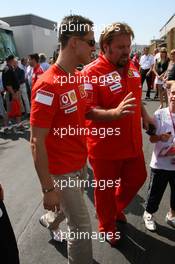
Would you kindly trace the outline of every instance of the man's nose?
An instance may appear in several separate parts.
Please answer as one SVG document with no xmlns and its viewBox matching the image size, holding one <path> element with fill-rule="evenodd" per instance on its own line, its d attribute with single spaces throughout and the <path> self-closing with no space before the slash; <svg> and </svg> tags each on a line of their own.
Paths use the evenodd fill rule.
<svg viewBox="0 0 175 264">
<path fill-rule="evenodd" d="M 97 51 L 96 50 L 96 45 L 94 45 L 91 50 L 93 52 Z"/>
</svg>

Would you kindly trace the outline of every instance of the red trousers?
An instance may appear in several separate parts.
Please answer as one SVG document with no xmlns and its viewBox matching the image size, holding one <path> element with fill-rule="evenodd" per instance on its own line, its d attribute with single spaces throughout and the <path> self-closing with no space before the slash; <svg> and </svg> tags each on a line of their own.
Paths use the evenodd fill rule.
<svg viewBox="0 0 175 264">
<path fill-rule="evenodd" d="M 98 186 L 95 189 L 95 201 L 96 209 L 99 221 L 99 231 L 106 232 L 115 232 L 116 226 L 117 214 L 123 211 L 128 205 L 135 196 L 138 191 L 145 181 L 147 173 L 146 172 L 144 157 L 142 154 L 140 157 L 122 160 L 111 160 L 93 159 L 89 159 L 93 169 L 95 179 Z M 105 181 L 106 186 L 102 188 L 102 185 Z M 120 183 L 116 184 L 119 179 L 120 179 Z M 115 185 L 111 187 L 111 182 Z"/>
</svg>

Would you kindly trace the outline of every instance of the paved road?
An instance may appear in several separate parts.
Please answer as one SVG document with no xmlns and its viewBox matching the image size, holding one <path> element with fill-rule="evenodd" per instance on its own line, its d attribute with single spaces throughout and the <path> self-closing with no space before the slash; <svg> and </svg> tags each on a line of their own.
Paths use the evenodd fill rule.
<svg viewBox="0 0 175 264">
<path fill-rule="evenodd" d="M 28 142 L 29 136 L 29 130 L 24 133 L 20 133 L 12 138 L 0 134 L 0 178 L 5 190 L 5 201 L 16 235 L 20 252 L 21 264 L 67 264 L 66 255 L 66 244 L 54 243 L 50 238 L 49 233 L 37 222 L 43 212 L 42 203 L 42 198 L 39 183 L 33 165 L 30 152 L 30 147 Z M 164 219 L 169 207 L 169 190 L 168 188 L 161 203 L 159 212 L 157 214 L 158 229 L 156 233 L 151 233 L 145 230 L 142 219 L 142 215 L 144 210 L 144 201 L 148 184 L 148 180 L 134 200 L 127 209 L 126 213 L 128 220 L 128 224 L 123 228 L 124 234 L 123 241 L 118 249 L 112 248 L 106 243 L 101 242 L 98 240 L 93 240 L 94 258 L 94 263 L 99 264 L 129 264 L 155 264 L 174 263 L 175 255 L 175 231 L 164 222 Z M 93 231 L 97 231 L 97 219 L 94 217 L 95 213 L 93 199 L 93 191 L 90 189 L 86 191 L 85 197 L 89 208 L 93 227 Z M 152 149 L 152 145 L 148 143 L 147 137 L 143 131 L 145 159 L 148 167 Z M 146 108 L 152 113 L 158 107 L 158 103 L 154 102 L 147 102 Z M 61 225 L 64 231 L 66 229 L 65 223 Z"/>
</svg>

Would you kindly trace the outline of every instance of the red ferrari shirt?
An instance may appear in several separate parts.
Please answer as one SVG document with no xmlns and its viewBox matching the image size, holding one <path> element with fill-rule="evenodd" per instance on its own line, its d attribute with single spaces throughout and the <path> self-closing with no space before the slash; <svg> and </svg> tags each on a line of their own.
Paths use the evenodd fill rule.
<svg viewBox="0 0 175 264">
<path fill-rule="evenodd" d="M 43 69 L 41 68 L 40 64 L 37 64 L 37 66 L 33 68 L 32 81 L 32 88 L 33 86 L 37 80 L 40 75 L 44 73 Z"/>
<path fill-rule="evenodd" d="M 54 65 L 38 79 L 32 90 L 32 100 L 31 117 L 30 122 L 33 127 L 48 128 L 50 129 L 45 142 L 48 156 L 49 166 L 50 173 L 55 175 L 68 173 L 79 169 L 83 167 L 86 161 L 87 155 L 86 139 L 84 133 L 79 129 L 85 127 L 86 94 L 82 85 L 76 81 L 79 74 L 77 71 L 75 74 L 75 81 L 65 82 L 66 78 L 68 78 L 67 74 L 60 69 L 55 65 Z M 65 83 L 61 85 L 60 81 L 62 77 Z"/>
<path fill-rule="evenodd" d="M 123 159 L 138 156 L 142 149 L 141 120 L 141 93 L 142 95 L 140 75 L 131 61 L 125 66 L 124 76 L 121 76 L 117 71 L 115 66 L 106 59 L 104 55 L 100 55 L 98 59 L 85 67 L 83 74 L 90 83 L 85 86 L 88 97 L 88 104 L 92 107 L 99 107 L 103 109 L 107 109 L 116 108 L 129 92 L 133 92 L 133 95 L 136 99 L 136 103 L 135 114 L 122 117 L 123 118 L 113 121 L 99 122 L 91 121 L 87 121 L 87 126 L 91 132 L 87 137 L 88 149 L 89 156 L 92 158 L 109 159 Z M 96 135 L 94 132 L 96 128 Z"/>
</svg>

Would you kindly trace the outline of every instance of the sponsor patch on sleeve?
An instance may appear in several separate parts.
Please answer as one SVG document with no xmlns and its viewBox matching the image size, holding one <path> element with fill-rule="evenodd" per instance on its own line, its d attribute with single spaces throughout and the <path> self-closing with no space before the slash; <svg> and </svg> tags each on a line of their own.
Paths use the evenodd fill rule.
<svg viewBox="0 0 175 264">
<path fill-rule="evenodd" d="M 51 106 L 53 102 L 54 97 L 54 93 L 49 92 L 44 90 L 38 90 L 36 94 L 35 101 L 45 105 Z"/>
</svg>

